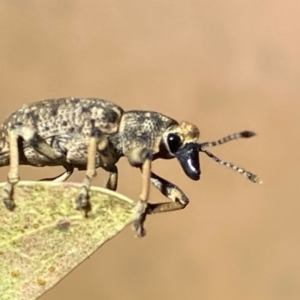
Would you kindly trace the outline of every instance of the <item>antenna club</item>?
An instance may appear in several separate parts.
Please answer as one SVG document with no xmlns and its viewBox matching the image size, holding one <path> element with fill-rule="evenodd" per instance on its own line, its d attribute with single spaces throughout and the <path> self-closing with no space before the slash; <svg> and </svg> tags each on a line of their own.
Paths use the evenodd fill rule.
<svg viewBox="0 0 300 300">
<path fill-rule="evenodd" d="M 248 130 L 241 132 L 241 137 L 246 138 L 250 138 L 257 135 L 255 134 L 257 133 L 250 131 L 246 131 Z"/>
</svg>

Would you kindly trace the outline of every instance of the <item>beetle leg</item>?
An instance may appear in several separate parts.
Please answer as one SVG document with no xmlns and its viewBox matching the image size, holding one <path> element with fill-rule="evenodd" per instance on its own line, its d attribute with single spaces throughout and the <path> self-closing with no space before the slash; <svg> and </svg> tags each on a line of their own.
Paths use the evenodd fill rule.
<svg viewBox="0 0 300 300">
<path fill-rule="evenodd" d="M 67 168 L 66 166 L 66 171 L 59 175 L 55 177 L 51 178 L 45 178 L 38 180 L 41 181 L 48 181 L 63 182 L 67 180 L 73 173 L 74 172 L 74 168 L 73 167 Z"/>
<path fill-rule="evenodd" d="M 140 200 L 143 201 L 147 202 L 149 196 L 150 184 L 151 163 L 152 161 L 152 151 L 147 148 L 143 147 L 137 147 L 130 151 L 129 153 L 125 154 L 130 164 L 135 167 L 140 167 L 142 171 L 142 190 L 140 196 Z"/>
<path fill-rule="evenodd" d="M 184 209 L 187 205 L 189 202 L 189 200 L 185 194 L 175 185 L 166 180 L 152 172 L 151 173 L 151 179 L 150 177 L 151 182 L 162 194 L 174 202 L 156 203 L 149 203 L 148 206 L 147 210 L 147 214 L 152 214 L 156 213 L 167 212 Z"/>
<path fill-rule="evenodd" d="M 114 165 L 109 172 L 109 178 L 105 186 L 105 188 L 115 191 L 117 189 L 118 179 L 118 171 L 117 166 Z"/>
<path fill-rule="evenodd" d="M 3 201 L 5 205 L 8 210 L 13 210 L 15 206 L 13 199 L 13 187 L 19 180 L 19 167 L 18 169 L 19 163 L 18 141 L 18 136 L 16 135 L 14 131 L 9 131 L 8 134 L 10 149 L 10 167 L 7 179 L 7 183 L 5 185 L 3 189 Z"/>
<path fill-rule="evenodd" d="M 185 194 L 175 185 L 166 180 L 152 172 L 151 171 L 150 181 L 162 194 L 174 202 L 154 203 L 148 203 L 146 211 L 138 220 L 134 222 L 133 226 L 136 232 L 137 232 L 137 236 L 141 236 L 145 235 L 145 231 L 143 227 L 143 223 L 144 223 L 147 215 L 156 213 L 169 212 L 184 209 L 189 202 L 189 200 Z"/>
<path fill-rule="evenodd" d="M 88 190 L 89 190 L 92 178 L 96 176 L 96 170 L 95 163 L 97 147 L 97 138 L 94 136 L 92 136 L 89 141 L 88 147 L 87 166 L 85 178 L 84 178 L 80 192 L 77 198 L 76 199 L 76 209 L 83 209 L 87 212 L 90 208 L 89 197 Z"/>
<path fill-rule="evenodd" d="M 13 188 L 15 184 L 19 181 L 19 158 L 20 154 L 19 151 L 18 140 L 20 137 L 30 145 L 34 149 L 41 154 L 51 159 L 56 160 L 62 158 L 63 154 L 57 151 L 49 145 L 36 133 L 35 129 L 27 126 L 17 125 L 12 129 L 8 131 L 9 146 L 10 156 L 10 167 L 7 179 L 7 182 L 3 190 L 3 201 L 7 209 L 12 210 L 14 209 L 15 205 L 13 201 Z"/>
<path fill-rule="evenodd" d="M 142 166 L 142 191 L 140 195 L 140 199 L 143 201 L 147 202 L 149 197 L 150 187 L 150 182 L 151 166 L 151 162 L 152 160 L 148 158 L 147 157 Z"/>
<path fill-rule="evenodd" d="M 145 203 L 147 203 L 149 197 L 150 187 L 151 164 L 153 158 L 152 151 L 147 148 L 142 147 L 138 147 L 133 149 L 133 150 L 125 155 L 131 165 L 136 167 L 139 166 L 142 172 L 142 190 L 140 196 L 140 200 Z M 145 231 L 143 225 L 145 218 L 143 214 L 139 220 L 135 221 L 133 225 L 137 236 L 141 237 L 145 235 Z"/>
<path fill-rule="evenodd" d="M 82 183 L 82 186 L 78 196 L 76 199 L 76 209 L 83 209 L 86 213 L 90 210 L 89 195 L 89 189 L 91 184 L 91 180 L 96 176 L 96 157 L 97 151 L 105 151 L 107 144 L 107 139 L 99 130 L 94 128 L 92 131 L 92 134 L 89 140 L 88 145 L 87 164 L 85 177 Z M 100 157 L 101 159 L 101 154 Z"/>
</svg>

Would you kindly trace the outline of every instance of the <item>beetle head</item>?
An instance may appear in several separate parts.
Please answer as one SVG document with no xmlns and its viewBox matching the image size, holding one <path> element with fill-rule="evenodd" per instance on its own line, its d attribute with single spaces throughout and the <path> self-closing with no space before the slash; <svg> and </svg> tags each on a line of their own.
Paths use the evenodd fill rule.
<svg viewBox="0 0 300 300">
<path fill-rule="evenodd" d="M 201 172 L 200 168 L 199 157 L 199 153 L 197 141 L 199 137 L 199 132 L 198 128 L 194 125 L 186 122 L 181 122 L 180 124 L 174 125 L 168 128 L 163 135 L 163 141 L 169 155 L 177 158 L 186 175 L 193 180 L 199 180 Z"/>
<path fill-rule="evenodd" d="M 197 142 L 200 134 L 198 128 L 193 124 L 186 122 L 182 122 L 168 128 L 163 135 L 163 142 L 168 152 L 169 156 L 176 157 L 187 176 L 193 180 L 199 180 L 201 172 L 199 158 L 199 152 L 203 152 L 220 164 L 232 169 L 245 176 L 251 181 L 261 183 L 260 179 L 255 175 L 248 171 L 233 164 L 220 159 L 205 149 L 208 147 L 220 145 L 230 141 L 242 138 L 249 138 L 255 136 L 255 133 L 250 131 L 245 131 L 229 135 L 216 141 L 200 143 Z"/>
</svg>

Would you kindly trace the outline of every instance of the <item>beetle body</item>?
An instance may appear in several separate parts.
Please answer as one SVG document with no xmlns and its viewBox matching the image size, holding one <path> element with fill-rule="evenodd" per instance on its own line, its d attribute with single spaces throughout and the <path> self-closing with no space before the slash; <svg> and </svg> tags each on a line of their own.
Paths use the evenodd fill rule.
<svg viewBox="0 0 300 300">
<path fill-rule="evenodd" d="M 188 122 L 179 122 L 169 117 L 157 112 L 137 110 L 125 111 L 117 105 L 109 101 L 92 98 L 61 98 L 41 101 L 25 105 L 8 117 L 0 128 L 0 166 L 10 165 L 11 169 L 8 176 L 8 183 L 3 196 L 4 202 L 9 209 L 13 209 L 12 191 L 13 185 L 19 180 L 18 171 L 18 164 L 40 167 L 47 166 L 63 166 L 66 171 L 62 174 L 54 178 L 48 178 L 47 180 L 65 181 L 73 172 L 74 168 L 81 170 L 95 169 L 101 167 L 111 174 L 106 187 L 113 190 L 117 189 L 118 171 L 116 165 L 119 159 L 125 155 L 131 165 L 142 169 L 146 161 L 150 162 L 159 158 L 164 159 L 177 158 L 186 175 L 193 180 L 199 180 L 200 175 L 199 152 L 204 152 L 218 162 L 243 174 L 252 181 L 259 182 L 257 176 L 243 169 L 219 159 L 206 150 L 207 147 L 221 144 L 234 139 L 252 137 L 254 133 L 246 131 L 228 136 L 215 142 L 198 143 L 199 131 L 196 126 Z M 188 204 L 188 199 L 178 187 L 148 170 L 144 177 L 163 193 L 167 197 L 174 202 L 148 205 L 148 213 L 176 210 L 184 208 Z M 87 191 L 89 181 L 95 174 L 95 170 L 90 170 L 85 186 Z M 90 148 L 91 140 L 95 138 L 94 149 Z M 143 198 L 148 198 L 146 189 Z M 91 167 L 89 167 L 88 161 L 92 161 Z"/>
<path fill-rule="evenodd" d="M 175 120 L 157 112 L 135 110 L 124 112 L 122 108 L 111 102 L 100 99 L 61 98 L 41 101 L 24 106 L 9 116 L 0 129 L 0 166 L 9 165 L 9 149 L 8 132 L 17 128 L 24 128 L 24 136 L 27 129 L 31 129 L 50 146 L 61 155 L 55 161 L 37 151 L 32 143 L 25 140 L 19 141 L 19 147 L 20 157 L 19 164 L 39 167 L 48 166 L 64 166 L 70 168 L 74 167 L 85 171 L 87 163 L 87 151 L 88 141 L 91 134 L 92 127 L 96 127 L 100 132 L 108 137 L 109 142 L 108 151 L 113 154 L 110 166 L 115 165 L 121 156 L 125 156 L 135 148 L 139 147 L 151 149 L 153 160 L 158 158 L 169 159 L 174 157 L 169 151 L 166 144 L 162 143 L 162 137 L 167 130 L 180 131 L 184 134 L 186 140 L 197 141 L 199 134 L 198 129 L 193 125 L 184 122 L 180 125 Z M 110 168 L 102 165 L 98 154 L 96 167 Z"/>
<path fill-rule="evenodd" d="M 20 129 L 24 128 L 24 135 L 26 134 L 26 130 L 31 129 L 42 139 L 61 155 L 61 159 L 54 160 L 38 152 L 31 141 L 26 141 L 22 136 L 19 142 L 20 159 L 19 163 L 25 165 L 30 165 L 38 167 L 47 166 L 69 165 L 83 169 L 86 165 L 87 145 L 91 132 L 92 124 L 91 120 L 94 120 L 94 125 L 105 134 L 110 135 L 116 133 L 118 130 L 123 111 L 120 107 L 108 101 L 93 99 L 62 98 L 42 101 L 26 105 L 21 108 L 9 116 L 0 129 L 0 139 L 2 142 L 0 145 L 0 166 L 7 165 L 9 161 L 9 145 L 8 132 L 16 128 Z"/>
</svg>

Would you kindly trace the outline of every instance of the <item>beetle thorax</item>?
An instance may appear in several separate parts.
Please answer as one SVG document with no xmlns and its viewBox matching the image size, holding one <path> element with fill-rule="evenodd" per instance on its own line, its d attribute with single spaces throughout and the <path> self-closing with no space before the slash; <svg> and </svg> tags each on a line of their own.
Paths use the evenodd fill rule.
<svg viewBox="0 0 300 300">
<path fill-rule="evenodd" d="M 115 145 L 118 150 L 122 152 L 123 155 L 129 151 L 135 148 L 146 148 L 151 150 L 154 154 L 159 152 L 160 145 L 162 138 L 164 132 L 171 126 L 177 124 L 175 120 L 168 117 L 162 114 L 156 112 L 142 111 L 128 111 L 123 114 L 120 124 L 118 133 L 112 138 L 112 141 Z"/>
</svg>

